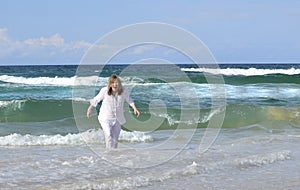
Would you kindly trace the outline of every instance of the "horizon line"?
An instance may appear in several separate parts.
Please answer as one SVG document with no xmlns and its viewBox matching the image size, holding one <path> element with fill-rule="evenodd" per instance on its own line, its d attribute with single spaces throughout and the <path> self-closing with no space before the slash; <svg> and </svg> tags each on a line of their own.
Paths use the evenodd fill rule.
<svg viewBox="0 0 300 190">
<path fill-rule="evenodd" d="M 73 66 L 77 66 L 82 65 L 81 63 L 77 63 L 71 62 L 73 63 L 40 63 L 32 64 L 22 63 L 4 64 L 0 64 L 0 66 L 69 66 L 67 65 Z M 204 63 L 207 64 L 300 64 L 300 60 L 299 62 L 222 62 L 208 63 Z M 103 65 L 127 65 L 133 64 L 132 62 L 128 63 L 114 62 L 116 63 L 107 63 Z M 197 63 L 191 62 L 174 62 L 174 64 L 195 64 Z M 162 64 L 152 63 L 141 63 L 141 65 L 146 65 L 155 64 L 160 65 Z M 85 65 L 98 65 L 101 63 L 93 63 L 89 64 L 85 63 Z M 100 64 L 102 65 L 104 64 Z"/>
</svg>

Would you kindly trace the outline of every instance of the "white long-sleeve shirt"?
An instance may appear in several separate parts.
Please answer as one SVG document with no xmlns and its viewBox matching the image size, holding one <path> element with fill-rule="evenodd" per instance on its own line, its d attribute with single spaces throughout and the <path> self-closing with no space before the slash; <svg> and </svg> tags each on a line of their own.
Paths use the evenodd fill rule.
<svg viewBox="0 0 300 190">
<path fill-rule="evenodd" d="M 114 95 L 108 95 L 108 91 L 107 87 L 103 87 L 100 91 L 94 98 L 90 100 L 91 105 L 95 107 L 96 107 L 99 102 L 102 101 L 102 103 L 98 117 L 99 122 L 103 121 L 103 122 L 114 119 L 117 119 L 120 124 L 123 125 L 126 121 L 125 117 L 124 116 L 124 111 L 123 107 L 124 105 L 124 101 L 125 101 L 132 106 L 134 103 L 129 94 L 127 90 L 128 89 L 123 88 L 123 93 L 120 95 L 112 96 Z"/>
</svg>

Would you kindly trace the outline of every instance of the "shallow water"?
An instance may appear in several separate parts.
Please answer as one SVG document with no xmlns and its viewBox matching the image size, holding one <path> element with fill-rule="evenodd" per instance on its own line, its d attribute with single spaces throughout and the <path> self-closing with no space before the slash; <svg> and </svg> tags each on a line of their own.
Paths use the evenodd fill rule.
<svg viewBox="0 0 300 190">
<path fill-rule="evenodd" d="M 133 143 L 129 142 L 124 142 L 118 150 L 107 150 L 99 146 L 94 153 L 89 146 L 79 145 L 25 146 L 1 146 L 0 165 L 1 175 L 0 182 L 2 189 L 131 189 L 184 189 L 188 188 L 197 189 L 232 189 L 243 187 L 243 189 L 297 189 L 300 184 L 300 176 L 299 172 L 300 164 L 300 152 L 298 144 L 300 143 L 300 130 L 294 129 L 281 133 L 273 133 L 252 129 L 233 130 L 233 129 L 222 130 L 213 146 L 206 153 L 199 154 L 199 136 L 203 135 L 204 129 L 197 129 L 194 138 L 183 150 L 178 150 L 174 141 L 174 147 L 169 149 L 147 149 L 138 147 L 148 147 L 157 140 Z M 144 168 L 135 168 L 148 165 L 150 161 L 167 157 L 167 161 Z M 154 139 L 159 139 L 157 134 L 149 135 Z M 128 145 L 132 148 L 123 148 Z M 176 154 L 173 158 L 168 156 Z"/>
</svg>

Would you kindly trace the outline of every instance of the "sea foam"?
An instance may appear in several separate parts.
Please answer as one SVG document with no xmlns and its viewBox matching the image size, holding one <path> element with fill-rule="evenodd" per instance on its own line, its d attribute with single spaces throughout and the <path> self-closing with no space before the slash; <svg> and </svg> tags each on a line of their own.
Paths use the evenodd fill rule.
<svg viewBox="0 0 300 190">
<path fill-rule="evenodd" d="M 244 168 L 250 167 L 253 166 L 261 166 L 274 163 L 274 162 L 288 160 L 290 159 L 291 153 L 289 150 L 285 150 L 279 152 L 262 154 L 249 156 L 244 158 L 236 159 L 235 162 L 239 167 Z"/>
<path fill-rule="evenodd" d="M 96 82 L 99 85 L 104 85 L 108 82 L 106 78 L 100 78 L 96 76 L 80 77 L 76 76 L 70 77 L 36 77 L 32 78 L 30 77 L 14 76 L 4 75 L 0 75 L 0 81 L 10 83 L 20 84 L 29 85 L 51 86 L 86 86 L 95 85 Z"/>
<path fill-rule="evenodd" d="M 91 144 L 95 143 L 99 143 L 104 144 L 104 138 L 103 134 L 101 130 L 89 130 L 84 132 L 76 134 L 72 134 L 62 135 L 58 134 L 54 135 L 41 135 L 37 136 L 28 134 L 24 135 L 18 134 L 16 133 L 1 137 L 0 138 L 0 146 L 47 146 L 62 145 L 66 146 Z M 122 130 L 120 136 L 120 141 L 129 142 L 144 142 L 153 141 L 153 137 L 143 132 L 133 131 L 135 132 L 128 132 Z"/>
<path fill-rule="evenodd" d="M 8 107 L 14 110 L 21 110 L 26 102 L 28 100 L 24 99 L 22 100 L 18 100 L 4 101 L 0 101 L 0 108 L 6 108 Z"/>
<path fill-rule="evenodd" d="M 295 75 L 300 74 L 300 69 L 291 68 L 289 69 L 256 69 L 258 68 L 240 69 L 231 68 L 223 69 L 217 69 L 197 68 L 183 68 L 180 70 L 187 72 L 203 72 L 215 74 L 219 74 L 231 76 L 232 75 L 252 76 L 261 76 L 271 74 L 276 74 Z"/>
</svg>

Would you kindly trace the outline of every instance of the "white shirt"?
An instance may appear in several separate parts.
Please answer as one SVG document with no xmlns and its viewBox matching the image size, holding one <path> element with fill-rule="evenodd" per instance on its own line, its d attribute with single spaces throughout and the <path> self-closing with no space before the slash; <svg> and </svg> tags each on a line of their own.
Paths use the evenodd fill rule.
<svg viewBox="0 0 300 190">
<path fill-rule="evenodd" d="M 98 117 L 99 121 L 106 121 L 114 119 L 117 119 L 120 124 L 123 125 L 126 121 L 125 117 L 124 116 L 124 112 L 123 108 L 124 102 L 125 100 L 128 104 L 133 105 L 134 103 L 130 96 L 129 95 L 128 91 L 124 88 L 123 89 L 123 93 L 120 95 L 108 95 L 108 91 L 107 87 L 103 87 L 100 91 L 94 98 L 90 100 L 90 102 L 92 106 L 96 107 L 99 102 L 102 101 L 102 103 Z"/>
</svg>

